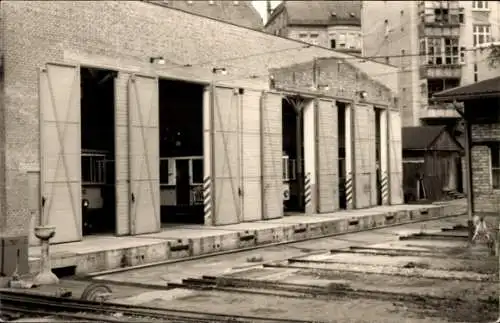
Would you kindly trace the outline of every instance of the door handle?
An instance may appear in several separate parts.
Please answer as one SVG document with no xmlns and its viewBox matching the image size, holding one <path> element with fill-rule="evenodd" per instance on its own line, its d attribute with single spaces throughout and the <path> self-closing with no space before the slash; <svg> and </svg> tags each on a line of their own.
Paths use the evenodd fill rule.
<svg viewBox="0 0 500 323">
<path fill-rule="evenodd" d="M 46 203 L 46 199 L 43 195 L 41 198 L 41 203 L 42 209 L 45 205 Z"/>
<path fill-rule="evenodd" d="M 131 202 L 134 203 L 135 203 L 135 197 L 134 193 L 131 193 Z"/>
</svg>

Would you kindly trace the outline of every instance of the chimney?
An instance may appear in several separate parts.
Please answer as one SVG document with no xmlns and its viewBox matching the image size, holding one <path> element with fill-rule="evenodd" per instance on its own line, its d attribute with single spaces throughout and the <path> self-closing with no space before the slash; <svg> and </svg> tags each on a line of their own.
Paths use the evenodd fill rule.
<svg viewBox="0 0 500 323">
<path fill-rule="evenodd" d="M 269 20 L 272 14 L 272 10 L 273 11 L 271 6 L 271 2 L 270 0 L 266 0 L 267 12 L 267 20 Z"/>
</svg>

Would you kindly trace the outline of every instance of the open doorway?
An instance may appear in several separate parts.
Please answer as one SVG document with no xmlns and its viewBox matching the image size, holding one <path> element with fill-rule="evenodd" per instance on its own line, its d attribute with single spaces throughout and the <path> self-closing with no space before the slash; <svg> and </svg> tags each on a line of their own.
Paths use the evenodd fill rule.
<svg viewBox="0 0 500 323">
<path fill-rule="evenodd" d="M 346 190 L 346 125 L 346 107 L 345 103 L 337 102 L 338 124 L 338 155 L 339 197 L 339 209 L 347 209 Z"/>
<path fill-rule="evenodd" d="M 81 164 L 82 186 L 82 230 L 84 235 L 103 233 L 114 233 L 116 226 L 115 164 L 115 91 L 114 80 L 116 76 L 116 71 L 91 68 L 81 68 Z"/>
<path fill-rule="evenodd" d="M 162 80 L 159 83 L 160 156 L 160 185 L 161 207 L 161 220 L 163 224 L 172 223 L 204 224 L 203 203 L 203 129 L 203 101 L 204 85 L 173 80 Z"/>
<path fill-rule="evenodd" d="M 375 124 L 376 156 L 376 202 L 379 206 L 383 204 L 382 189 L 382 179 L 381 158 L 382 154 L 381 139 L 381 120 L 382 110 L 375 107 Z"/>
<path fill-rule="evenodd" d="M 303 173 L 304 165 L 303 118 L 303 109 L 299 109 L 299 113 L 294 105 L 301 104 L 300 98 L 295 99 L 282 99 L 282 114 L 283 158 L 283 180 L 284 192 L 283 196 L 284 200 L 284 212 L 300 212 L 305 212 L 303 183 L 304 179 Z"/>
</svg>

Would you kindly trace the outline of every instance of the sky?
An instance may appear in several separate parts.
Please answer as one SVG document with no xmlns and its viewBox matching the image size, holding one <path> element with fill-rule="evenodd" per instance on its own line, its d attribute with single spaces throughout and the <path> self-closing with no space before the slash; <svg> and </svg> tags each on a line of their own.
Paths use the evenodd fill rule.
<svg viewBox="0 0 500 323">
<path fill-rule="evenodd" d="M 265 23 L 266 17 L 266 1 L 264 0 L 255 0 L 257 1 L 252 1 L 252 3 L 257 10 L 260 14 L 264 21 Z M 271 1 L 271 5 L 273 9 L 274 8 L 282 1 Z"/>
</svg>

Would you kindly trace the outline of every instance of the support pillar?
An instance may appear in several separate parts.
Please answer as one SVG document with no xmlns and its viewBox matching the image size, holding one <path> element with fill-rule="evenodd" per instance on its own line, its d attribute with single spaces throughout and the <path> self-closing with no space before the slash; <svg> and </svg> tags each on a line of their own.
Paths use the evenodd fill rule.
<svg viewBox="0 0 500 323">
<path fill-rule="evenodd" d="M 36 226 L 35 229 L 35 236 L 41 240 L 41 252 L 40 267 L 40 271 L 34 279 L 33 283 L 37 285 L 47 285 L 60 283 L 58 277 L 53 273 L 51 269 L 50 250 L 50 244 L 49 240 L 55 235 L 56 226 Z"/>
<path fill-rule="evenodd" d="M 346 207 L 348 209 L 354 209 L 355 205 L 354 182 L 354 118 L 354 110 L 352 104 L 345 105 L 345 185 Z"/>
<path fill-rule="evenodd" d="M 306 214 L 313 214 L 317 209 L 317 199 L 316 176 L 316 141 L 317 139 L 316 134 L 315 111 L 316 107 L 313 100 L 312 100 L 303 107 L 303 122 L 304 126 L 303 131 L 304 139 L 303 137 L 304 151 L 304 184 L 308 184 L 308 190 L 304 187 L 304 198 L 304 202 L 307 202 L 305 206 Z"/>
<path fill-rule="evenodd" d="M 388 114 L 386 109 L 380 111 L 380 173 L 381 177 L 380 181 L 382 197 L 382 205 L 390 205 L 389 196 L 390 187 L 389 174 L 389 151 L 388 128 Z"/>
</svg>

